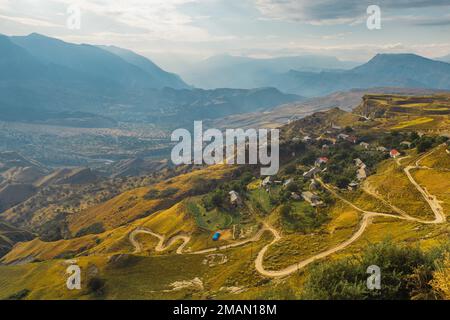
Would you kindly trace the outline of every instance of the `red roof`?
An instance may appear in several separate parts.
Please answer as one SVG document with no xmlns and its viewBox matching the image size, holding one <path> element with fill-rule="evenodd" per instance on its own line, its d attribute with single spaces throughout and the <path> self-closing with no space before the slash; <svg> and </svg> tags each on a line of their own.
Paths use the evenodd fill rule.
<svg viewBox="0 0 450 320">
<path fill-rule="evenodd" d="M 394 149 L 393 148 L 390 152 L 391 155 L 399 155 L 400 153 L 398 150 Z"/>
</svg>

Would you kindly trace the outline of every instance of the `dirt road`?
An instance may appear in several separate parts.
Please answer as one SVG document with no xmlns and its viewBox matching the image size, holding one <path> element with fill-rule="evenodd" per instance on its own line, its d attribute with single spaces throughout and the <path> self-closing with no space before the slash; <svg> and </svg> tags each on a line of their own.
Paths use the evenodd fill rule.
<svg viewBox="0 0 450 320">
<path fill-rule="evenodd" d="M 193 252 L 185 252 L 184 249 L 191 238 L 187 236 L 176 236 L 172 238 L 164 245 L 166 238 L 147 229 L 139 228 L 130 233 L 129 239 L 135 248 L 135 253 L 141 252 L 141 247 L 139 243 L 135 238 L 136 234 L 144 233 L 149 234 L 159 239 L 159 243 L 155 248 L 156 251 L 162 251 L 166 250 L 172 245 L 179 240 L 184 240 L 177 250 L 177 254 L 204 254 L 241 246 L 253 242 L 259 241 L 266 230 L 274 235 L 274 239 L 260 250 L 255 260 L 255 268 L 263 276 L 274 278 L 286 277 L 296 272 L 317 260 L 322 259 L 330 255 L 346 248 L 360 238 L 371 223 L 375 217 L 386 217 L 428 224 L 438 224 L 446 222 L 446 216 L 436 196 L 430 194 L 416 182 L 410 170 L 421 169 L 431 169 L 429 168 L 420 166 L 420 162 L 436 150 L 434 149 L 417 160 L 414 166 L 410 165 L 403 169 L 409 180 L 422 195 L 432 210 L 435 216 L 434 221 L 428 221 L 411 217 L 402 210 L 391 204 L 369 189 L 365 191 L 389 206 L 400 215 L 367 211 L 360 208 L 340 195 L 330 186 L 324 183 L 319 177 L 315 179 L 334 196 L 353 208 L 363 214 L 358 230 L 349 239 L 342 243 L 325 251 L 280 270 L 266 270 L 264 267 L 264 257 L 268 249 L 282 238 L 278 231 L 266 223 L 264 225 L 262 229 L 251 238 L 238 242 L 216 248 L 212 248 Z M 401 160 L 407 157 L 396 159 L 396 163 L 401 167 Z"/>
</svg>

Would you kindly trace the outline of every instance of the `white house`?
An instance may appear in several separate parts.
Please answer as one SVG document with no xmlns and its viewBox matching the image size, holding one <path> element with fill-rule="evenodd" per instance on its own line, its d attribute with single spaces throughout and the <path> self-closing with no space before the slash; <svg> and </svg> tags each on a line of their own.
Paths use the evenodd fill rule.
<svg viewBox="0 0 450 320">
<path fill-rule="evenodd" d="M 367 150 L 367 148 L 368 150 L 370 146 L 371 145 L 365 142 L 361 142 L 360 145 L 362 147 Z"/>
<path fill-rule="evenodd" d="M 309 191 L 305 191 L 307 192 L 302 192 L 302 196 L 305 201 L 311 204 L 311 206 L 315 207 L 320 205 L 324 203 L 320 200 L 320 197 L 313 193 Z"/>
<path fill-rule="evenodd" d="M 293 179 L 289 179 L 287 180 L 283 183 L 283 187 L 286 187 L 290 185 L 293 181 Z"/>
<path fill-rule="evenodd" d="M 301 196 L 294 192 L 291 193 L 291 197 L 293 200 L 297 200 L 295 201 L 301 200 Z"/>
<path fill-rule="evenodd" d="M 405 146 L 408 148 L 411 148 L 412 142 L 406 141 L 402 141 L 400 144 L 400 145 Z"/>
<path fill-rule="evenodd" d="M 267 176 L 261 183 L 262 188 L 263 187 L 266 187 L 270 185 L 271 184 L 272 184 L 271 176 Z"/>
<path fill-rule="evenodd" d="M 357 170 L 357 178 L 360 182 L 361 181 L 367 178 L 368 174 L 368 171 L 366 165 L 362 164 Z"/>
<path fill-rule="evenodd" d="M 355 164 L 358 168 L 359 167 L 364 164 L 361 159 L 357 158 L 358 159 L 354 159 Z"/>
<path fill-rule="evenodd" d="M 320 168 L 316 167 L 311 168 L 308 172 L 303 173 L 303 177 L 310 178 L 314 177 L 313 176 L 321 171 Z"/>
<path fill-rule="evenodd" d="M 236 191 L 233 190 L 229 192 L 230 198 L 230 203 L 233 205 L 238 206 L 242 204 L 242 201 L 239 195 Z"/>
</svg>

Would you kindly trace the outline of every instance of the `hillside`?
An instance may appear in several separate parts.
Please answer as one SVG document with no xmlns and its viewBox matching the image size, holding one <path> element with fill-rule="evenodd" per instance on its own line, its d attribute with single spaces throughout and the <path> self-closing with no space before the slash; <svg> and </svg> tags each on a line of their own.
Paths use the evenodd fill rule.
<svg viewBox="0 0 450 320">
<path fill-rule="evenodd" d="M 72 70 L 76 70 L 85 76 L 86 81 L 93 80 L 97 83 L 106 83 L 110 85 L 118 84 L 122 87 L 132 86 L 136 88 L 157 88 L 170 87 L 183 89 L 188 87 L 181 80 L 157 67 L 142 69 L 143 64 L 134 63 L 138 58 L 145 59 L 136 54 L 119 49 L 99 47 L 84 44 L 80 45 L 72 44 L 38 34 L 34 33 L 27 36 L 15 36 L 10 38 L 13 43 L 27 50 L 30 54 L 41 62 L 47 64 L 51 63 Z M 153 63 L 150 61 L 145 61 L 149 65 Z"/>
<path fill-rule="evenodd" d="M 378 54 L 367 63 L 350 70 L 326 72 L 303 72 L 294 70 L 274 78 L 273 82 L 273 86 L 280 88 L 286 92 L 290 92 L 309 97 L 325 95 L 332 92 L 375 87 L 392 87 L 415 88 L 438 89 L 446 90 L 450 89 L 450 64 L 440 61 L 436 61 L 411 54 Z"/>
<path fill-rule="evenodd" d="M 225 88 L 235 88 L 252 89 L 257 87 L 272 86 L 270 78 L 278 74 L 286 73 L 290 70 L 309 71 L 321 71 L 331 69 L 347 69 L 355 66 L 355 63 L 341 61 L 334 57 L 316 55 L 309 55 L 260 59 L 227 55 L 214 56 L 195 64 L 182 71 L 184 78 L 190 83 L 197 87 L 206 89 Z M 278 89 L 282 90 L 285 88 L 280 87 Z"/>
<path fill-rule="evenodd" d="M 246 90 L 221 89 L 217 90 L 193 90 L 176 75 L 165 72 L 148 59 L 130 51 L 121 48 L 74 44 L 37 34 L 8 37 L 0 35 L 0 47 L 3 54 L 0 61 L 0 102 L 2 110 L 0 120 L 7 121 L 16 121 L 75 127 L 92 127 L 103 128 L 116 127 L 119 121 L 152 123 L 162 127 L 166 125 L 177 126 L 184 124 L 182 120 L 217 118 L 225 115 L 269 109 L 288 102 L 299 101 L 301 96 L 285 94 L 273 88 Z"/>
<path fill-rule="evenodd" d="M 188 89 L 189 87 L 179 76 L 175 74 L 169 73 L 163 70 L 150 60 L 129 50 L 113 46 L 99 46 L 100 48 L 112 53 L 126 61 L 126 62 L 139 68 L 143 71 L 149 76 L 152 77 L 159 87 L 170 87 L 176 89 Z"/>
<path fill-rule="evenodd" d="M 67 228 L 66 239 L 46 242 L 38 238 L 18 244 L 0 260 L 0 291 L 5 298 L 27 288 L 30 300 L 41 293 L 46 297 L 109 299 L 120 297 L 151 299 L 189 298 L 198 299 L 300 298 L 312 293 L 311 274 L 324 279 L 317 268 L 329 268 L 336 263 L 346 263 L 347 259 L 370 257 L 389 271 L 395 281 L 410 284 L 417 262 L 398 263 L 393 257 L 408 257 L 407 252 L 428 259 L 433 266 L 441 265 L 449 236 L 448 171 L 448 111 L 444 111 L 446 95 L 419 97 L 375 94 L 365 96 L 359 107 L 352 113 L 337 108 L 316 113 L 282 127 L 281 142 L 281 170 L 268 184 L 256 168 L 216 166 L 201 168 L 185 168 L 149 185 L 127 190 L 105 201 L 90 205 L 86 209 L 66 215 L 63 225 Z M 94 269 L 103 286 L 101 291 L 94 292 L 87 288 L 77 292 L 63 291 L 63 279 L 53 276 L 64 271 L 67 259 L 74 260 L 84 269 Z M 366 280 L 366 267 L 351 269 L 352 263 L 342 270 Z M 439 131 L 415 119 L 432 116 Z M 420 286 L 422 292 L 439 297 L 437 289 L 430 285 Z M 231 189 L 240 196 L 241 202 L 236 205 L 229 199 Z M 414 298 L 417 294 L 415 290 L 404 289 L 402 298 Z M 428 114 L 429 104 L 441 106 L 438 114 Z M 59 228 L 61 221 L 48 215 L 45 219 Z M 388 152 L 397 149 L 402 155 L 394 159 Z M 363 291 L 355 294 L 369 295 L 359 282 L 354 282 Z M 432 279 L 438 270 L 433 267 L 427 275 Z M 211 236 L 220 231 L 220 238 L 215 242 Z M 19 279 L 13 283 L 4 280 L 8 277 Z M 411 124 L 404 126 L 405 117 L 409 117 Z M 381 257 L 379 251 L 392 253 Z M 312 167 L 317 173 L 310 175 Z"/>
<path fill-rule="evenodd" d="M 24 242 L 29 241 L 35 237 L 32 234 L 26 231 L 18 229 L 10 225 L 0 221 L 0 257 L 4 256 L 5 254 L 9 252 L 14 245 L 19 242 Z"/>
<path fill-rule="evenodd" d="M 392 88 L 382 87 L 384 88 L 356 89 L 348 91 L 333 93 L 323 97 L 307 99 L 301 102 L 285 104 L 277 107 L 275 109 L 262 112 L 247 113 L 229 116 L 221 119 L 214 120 L 209 123 L 211 127 L 226 128 L 245 128 L 266 127 L 271 128 L 280 127 L 294 121 L 305 117 L 319 111 L 335 108 L 339 108 L 345 111 L 351 111 L 361 104 L 361 99 L 366 95 L 379 93 L 384 95 L 391 94 L 414 96 L 420 97 L 426 95 L 438 94 L 441 91 L 426 89 L 396 88 Z"/>
</svg>

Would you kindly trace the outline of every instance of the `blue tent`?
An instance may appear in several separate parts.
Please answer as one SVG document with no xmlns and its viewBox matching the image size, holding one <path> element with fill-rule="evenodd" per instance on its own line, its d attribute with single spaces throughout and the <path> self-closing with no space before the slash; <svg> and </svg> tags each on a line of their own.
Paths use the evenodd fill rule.
<svg viewBox="0 0 450 320">
<path fill-rule="evenodd" d="M 218 241 L 221 235 L 221 233 L 220 232 L 216 232 L 213 237 L 213 239 L 212 237 L 213 241 Z"/>
</svg>

